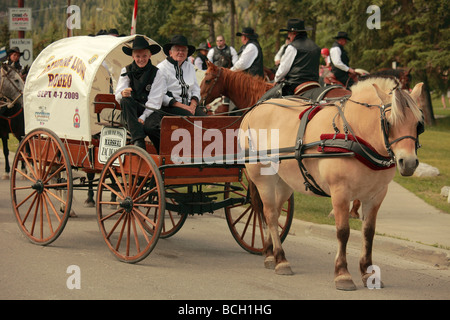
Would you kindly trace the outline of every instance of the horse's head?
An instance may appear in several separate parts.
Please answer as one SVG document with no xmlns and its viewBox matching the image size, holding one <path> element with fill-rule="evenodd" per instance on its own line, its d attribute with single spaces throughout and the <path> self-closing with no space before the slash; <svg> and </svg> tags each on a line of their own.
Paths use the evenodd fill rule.
<svg viewBox="0 0 450 320">
<path fill-rule="evenodd" d="M 404 90 L 397 88 L 392 91 L 391 95 L 383 91 L 375 84 L 373 84 L 377 94 L 383 104 L 380 108 L 381 112 L 381 125 L 386 147 L 389 154 L 394 157 L 400 174 L 404 176 L 412 176 L 419 163 L 416 150 L 420 147 L 418 137 L 424 130 L 424 121 L 421 109 L 418 106 L 417 102 L 422 90 L 423 83 L 418 83 L 410 94 Z"/>
<path fill-rule="evenodd" d="M 19 73 L 15 69 L 8 65 L 2 63 L 1 69 L 0 92 L 0 98 L 1 102 L 0 105 L 3 106 L 8 105 L 6 106 L 11 107 L 17 103 L 23 106 L 23 95 L 24 83 Z"/>
<path fill-rule="evenodd" d="M 210 103 L 223 94 L 223 89 L 219 82 L 222 68 L 218 67 L 212 63 L 207 60 L 207 65 L 208 67 L 205 73 L 205 76 L 200 85 L 201 92 L 202 104 L 206 105 Z"/>
</svg>

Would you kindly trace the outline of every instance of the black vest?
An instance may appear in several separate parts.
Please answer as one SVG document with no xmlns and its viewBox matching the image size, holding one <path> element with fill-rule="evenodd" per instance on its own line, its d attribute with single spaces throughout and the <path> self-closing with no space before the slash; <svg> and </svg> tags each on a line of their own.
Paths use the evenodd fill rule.
<svg viewBox="0 0 450 320">
<path fill-rule="evenodd" d="M 147 70 L 146 70 L 140 74 L 136 73 L 132 71 L 132 63 L 126 67 L 127 74 L 130 80 L 130 87 L 133 89 L 131 93 L 133 99 L 139 102 L 144 104 L 146 103 L 155 77 L 158 70 L 158 68 L 152 65 L 150 60 L 148 65 L 146 66 Z"/>
<path fill-rule="evenodd" d="M 319 67 L 320 61 L 321 51 L 320 47 L 315 44 L 315 42 L 305 36 L 301 36 L 294 39 L 294 40 L 291 44 L 297 51 L 297 53 L 292 64 L 291 68 L 285 77 L 286 82 L 291 84 L 295 84 L 297 85 L 309 81 L 319 81 Z"/>
<path fill-rule="evenodd" d="M 207 57 L 200 52 L 198 52 L 196 56 L 202 60 L 202 70 L 206 70 L 207 68 L 207 59 L 208 61 Z"/>
<path fill-rule="evenodd" d="M 230 46 L 226 45 L 223 49 L 216 47 L 213 48 L 214 52 L 213 57 L 213 63 L 218 66 L 221 67 L 228 68 L 232 67 L 232 58 Z"/>
<path fill-rule="evenodd" d="M 264 78 L 263 56 L 263 53 L 261 48 L 257 40 L 253 39 L 250 39 L 247 44 L 242 46 L 238 54 L 239 55 L 243 52 L 245 48 L 248 44 L 252 43 L 257 47 L 258 51 L 258 55 L 250 67 L 244 71 L 250 74 L 258 76 Z"/>
<path fill-rule="evenodd" d="M 349 66 L 349 62 L 350 60 L 348 55 L 343 46 L 341 45 L 336 41 L 332 46 L 332 48 L 335 47 L 339 47 L 341 51 L 341 60 L 345 65 Z M 341 74 L 347 74 L 347 72 L 345 72 L 342 70 L 335 67 L 332 61 L 331 60 L 332 71 L 337 77 Z"/>
</svg>

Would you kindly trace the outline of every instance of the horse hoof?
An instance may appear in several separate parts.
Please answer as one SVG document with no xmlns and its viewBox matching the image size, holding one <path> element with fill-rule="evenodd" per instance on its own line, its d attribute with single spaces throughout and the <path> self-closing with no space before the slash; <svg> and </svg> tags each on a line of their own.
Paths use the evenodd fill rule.
<svg viewBox="0 0 450 320">
<path fill-rule="evenodd" d="M 350 275 L 342 275 L 335 278 L 335 285 L 337 290 L 350 291 L 352 291 L 356 290 L 356 286 L 352 280 Z"/>
<path fill-rule="evenodd" d="M 86 200 L 84 203 L 84 207 L 95 207 L 95 202 L 91 200 Z"/>
<path fill-rule="evenodd" d="M 9 180 L 9 178 L 10 178 L 8 174 L 4 174 L 2 177 L 2 180 Z"/>
<path fill-rule="evenodd" d="M 70 218 L 77 218 L 78 217 L 76 213 L 72 210 L 71 211 L 69 215 Z"/>
<path fill-rule="evenodd" d="M 293 273 L 290 267 L 290 266 L 289 262 L 282 262 L 277 265 L 276 265 L 275 269 L 275 273 L 278 275 L 293 275 Z"/>
<path fill-rule="evenodd" d="M 265 268 L 274 270 L 276 266 L 275 259 L 273 256 L 269 256 L 265 258 L 264 263 Z"/>
</svg>

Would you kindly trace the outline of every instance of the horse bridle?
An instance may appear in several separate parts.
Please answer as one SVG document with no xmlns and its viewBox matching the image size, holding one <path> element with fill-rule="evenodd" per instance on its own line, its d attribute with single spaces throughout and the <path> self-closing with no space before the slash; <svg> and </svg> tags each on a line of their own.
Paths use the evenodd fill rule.
<svg viewBox="0 0 450 320">
<path fill-rule="evenodd" d="M 2 75 L 2 79 L 0 85 L 0 108 L 6 106 L 11 109 L 14 105 L 23 94 L 23 91 L 18 88 L 15 84 L 8 76 L 13 70 L 10 67 L 8 71 L 4 71 L 4 70 L 3 66 L 1 69 Z M 10 83 L 19 93 L 17 97 L 13 99 L 3 94 L 2 95 L 2 91 L 5 79 L 7 79 Z"/>
<path fill-rule="evenodd" d="M 220 77 L 222 70 L 222 66 L 221 68 L 220 66 L 219 71 L 213 80 L 213 84 L 212 85 L 209 89 L 205 97 L 201 99 L 201 103 L 200 104 L 204 106 L 205 103 L 210 94 L 215 86 L 217 82 Z"/>
<path fill-rule="evenodd" d="M 409 135 L 403 136 L 393 140 L 394 141 L 389 141 L 389 137 L 390 125 L 387 119 L 386 114 L 387 111 L 391 111 L 392 104 L 391 103 L 379 105 L 372 105 L 364 103 L 359 102 L 351 99 L 347 99 L 354 103 L 362 105 L 366 107 L 377 107 L 380 111 L 380 117 L 381 127 L 383 134 L 385 146 L 387 151 L 390 158 L 395 159 L 394 153 L 391 148 L 393 144 L 405 139 L 411 139 L 415 141 L 416 147 L 416 152 L 421 146 L 418 139 L 420 134 L 424 132 L 424 127 L 423 122 L 419 122 L 417 128 L 417 138 Z"/>
</svg>

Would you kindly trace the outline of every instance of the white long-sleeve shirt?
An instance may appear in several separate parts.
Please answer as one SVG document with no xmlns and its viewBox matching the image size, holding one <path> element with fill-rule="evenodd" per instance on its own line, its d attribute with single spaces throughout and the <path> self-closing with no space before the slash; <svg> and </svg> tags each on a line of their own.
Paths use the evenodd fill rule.
<svg viewBox="0 0 450 320">
<path fill-rule="evenodd" d="M 290 70 L 291 68 L 297 53 L 297 49 L 293 46 L 292 45 L 288 45 L 285 52 L 282 57 L 280 63 L 280 64 L 275 75 L 274 81 L 275 83 L 279 82 L 284 79 L 284 78 Z"/>
<path fill-rule="evenodd" d="M 247 70 L 252 65 L 254 61 L 258 56 L 258 48 L 252 43 L 248 43 L 244 50 L 241 54 L 238 60 L 230 70 L 235 71 Z"/>
<path fill-rule="evenodd" d="M 167 90 L 166 81 L 162 73 L 158 70 L 156 74 L 150 91 L 145 106 L 151 108 L 156 109 L 160 109 L 163 102 L 163 97 Z M 115 93 L 115 98 L 119 105 L 122 98 L 122 91 L 125 89 L 130 87 L 130 78 L 126 75 L 122 76 L 126 71 L 126 67 L 121 70 L 121 74 L 118 81 Z M 153 111 L 149 109 L 145 109 L 143 113 L 139 118 L 144 121 Z"/>
<path fill-rule="evenodd" d="M 344 64 L 341 59 L 341 53 L 342 55 L 341 49 L 337 46 L 330 48 L 330 55 L 331 61 L 335 67 L 342 70 L 346 72 L 350 69 L 350 67 Z"/>
<path fill-rule="evenodd" d="M 164 76 L 167 83 L 167 91 L 163 98 L 163 106 L 171 106 L 176 101 L 189 105 L 194 96 L 199 102 L 201 96 L 200 93 L 200 88 L 197 79 L 194 65 L 185 60 L 180 67 L 179 67 L 177 62 L 169 61 L 169 57 L 158 64 L 157 66 Z"/>
</svg>

